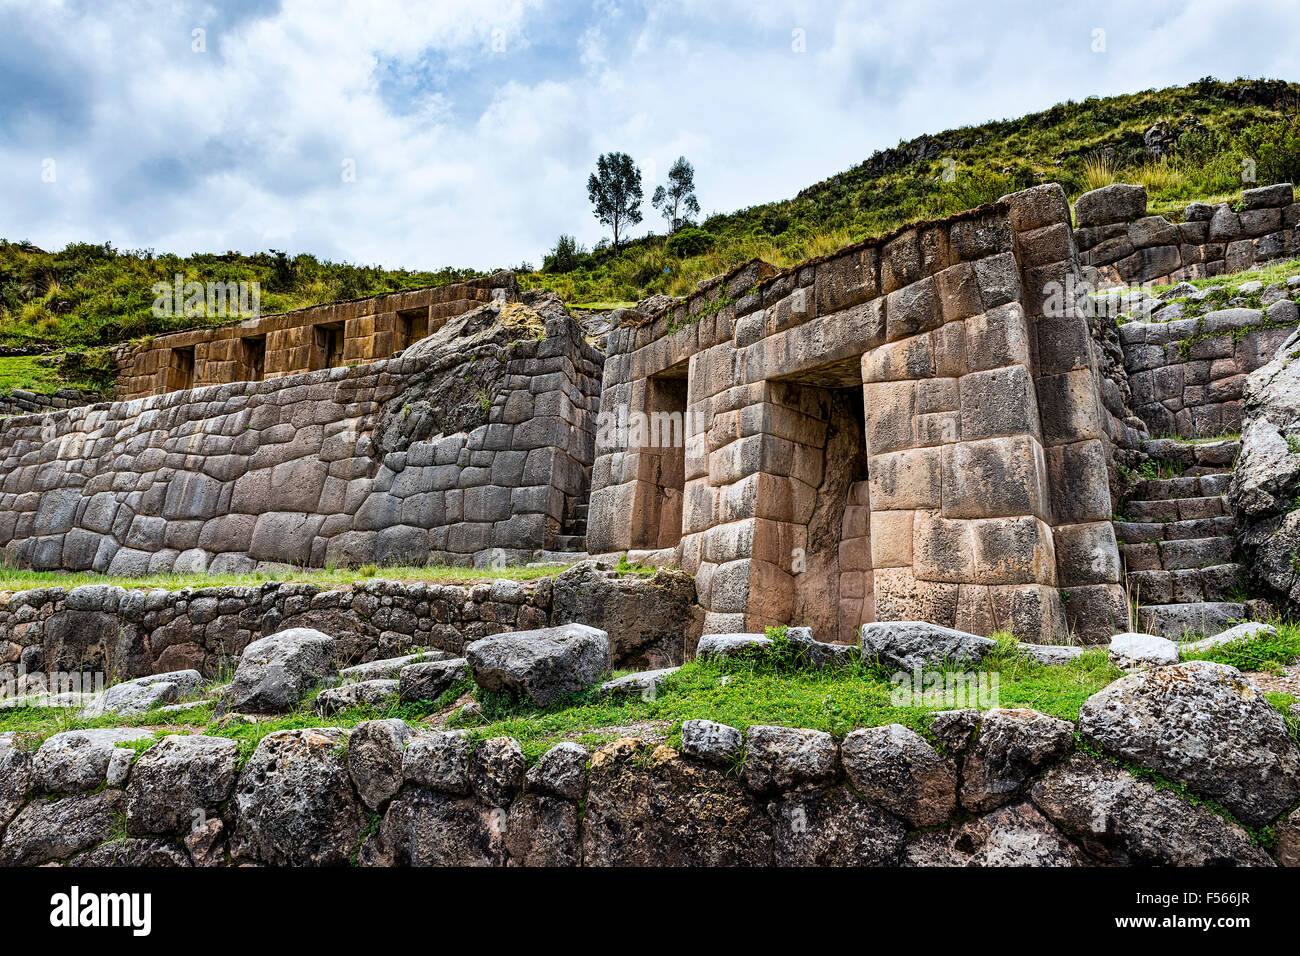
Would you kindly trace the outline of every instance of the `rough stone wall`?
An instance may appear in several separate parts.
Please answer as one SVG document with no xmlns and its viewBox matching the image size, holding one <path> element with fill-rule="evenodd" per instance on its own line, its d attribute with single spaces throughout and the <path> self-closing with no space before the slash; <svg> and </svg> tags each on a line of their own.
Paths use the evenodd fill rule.
<svg viewBox="0 0 1300 956">
<path fill-rule="evenodd" d="M 585 497 L 594 438 L 601 356 L 583 341 L 580 328 L 560 310 L 541 315 L 519 304 L 489 305 L 454 319 L 446 328 L 395 359 L 255 382 L 232 383 L 40 416 L 15 417 L 0 423 L 0 542 L 13 566 L 132 574 L 173 571 L 245 572 L 264 562 L 298 565 L 487 561 L 495 547 L 503 558 L 520 558 L 555 546 L 567 504 Z M 454 407 L 428 400 L 429 376 L 471 383 Z"/>
<path fill-rule="evenodd" d="M 803 600 L 800 578 L 814 563 L 825 573 L 814 580 L 840 583 L 839 572 L 872 572 L 871 589 L 846 581 L 845 601 L 873 599 L 858 620 L 921 619 L 986 633 L 1008 626 L 1031 639 L 1048 640 L 1072 626 L 1086 636 L 1107 636 L 1124 611 L 1107 473 L 1109 437 L 1100 402 L 1097 368 L 1087 321 L 1070 303 L 1049 309 L 1050 284 L 1080 278 L 1067 207 L 1061 187 L 1050 185 L 945 220 L 916 225 L 779 273 L 763 262 L 746 264 L 641 324 L 628 323 L 610 333 L 602 408 L 645 413 L 657 378 L 688 373 L 681 565 L 696 574 L 708 632 L 744 631 L 792 621 Z M 830 395 L 838 389 L 860 390 L 866 418 L 859 447 L 867 459 L 869 515 L 870 558 L 858 558 L 850 538 L 844 560 L 826 553 L 811 534 L 827 476 Z M 587 544 L 592 552 L 650 546 L 638 531 L 656 505 L 656 481 L 647 477 L 650 452 L 614 432 L 597 447 Z M 1068 621 L 1061 593 L 1069 595 Z"/>
<path fill-rule="evenodd" d="M 575 742 L 559 743 L 530 768 L 518 741 L 506 737 L 474 742 L 463 732 L 435 732 L 388 719 L 363 723 L 348 731 L 325 727 L 268 733 L 243 767 L 234 739 L 168 735 L 132 762 L 131 730 L 76 732 L 49 737 L 34 756 L 21 750 L 14 734 L 0 734 L 0 866 L 34 866 L 65 861 L 80 866 L 360 865 L 365 866 L 1243 866 L 1300 865 L 1300 813 L 1271 804 L 1242 818 L 1275 822 L 1271 851 L 1257 845 L 1243 826 L 1105 758 L 1074 752 L 1075 725 L 1029 710 L 963 711 L 937 714 L 946 752 L 901 725 L 856 730 L 840 740 L 820 731 L 756 725 L 746 731 L 705 721 L 687 722 L 682 751 L 626 736 L 591 753 Z M 1257 788 L 1263 775 L 1274 793 L 1296 793 L 1294 745 L 1261 768 L 1239 762 L 1212 771 L 1225 788 Z M 1189 775 L 1158 765 L 1177 780 Z"/>
<path fill-rule="evenodd" d="M 70 590 L 54 587 L 0 593 L 0 688 L 18 696 L 53 688 L 50 674 L 105 675 L 105 680 L 117 681 L 191 668 L 212 679 L 229 669 L 249 642 L 292 627 L 310 627 L 334 636 L 341 664 L 347 665 L 401 655 L 418 646 L 460 654 L 468 643 L 491 634 L 576 622 L 605 629 L 612 635 L 611 660 L 615 668 L 654 668 L 681 665 L 696 624 L 695 592 L 688 575 L 663 569 L 651 577 L 619 577 L 587 562 L 557 576 L 517 582 L 500 578 L 467 586 L 375 579 L 334 587 L 284 582 L 180 589 L 127 589 L 107 584 L 84 585 Z"/>
<path fill-rule="evenodd" d="M 101 396 L 72 389 L 62 389 L 52 394 L 35 393 L 24 389 L 13 389 L 8 395 L 0 396 L 0 416 L 11 415 L 25 415 L 42 412 L 73 408 L 101 402 Z"/>
<path fill-rule="evenodd" d="M 1242 430 L 1244 389 L 1248 375 L 1270 362 L 1300 322 L 1300 312 L 1294 303 L 1284 299 L 1267 310 L 1232 308 L 1212 312 L 1200 317 L 1161 322 L 1131 321 L 1119 327 L 1133 408 L 1154 434 L 1202 437 Z"/>
<path fill-rule="evenodd" d="M 1095 278 L 1104 284 L 1124 284 L 1198 279 L 1246 270 L 1260 263 L 1300 253 L 1300 240 L 1295 229 L 1300 220 L 1300 204 L 1295 203 L 1292 184 L 1284 183 L 1244 191 L 1241 211 L 1226 204 L 1191 203 L 1185 210 L 1183 222 L 1173 223 L 1163 216 L 1147 216 L 1147 193 L 1144 186 L 1116 184 L 1081 195 L 1075 205 L 1076 226 L 1074 233 L 1082 264 L 1096 270 Z"/>
<path fill-rule="evenodd" d="M 343 365 L 383 360 L 443 326 L 447 320 L 495 299 L 516 299 L 519 290 L 513 273 L 504 272 L 459 283 L 329 304 L 253 319 L 237 324 L 172 333 L 114 351 L 118 370 L 116 398 L 126 400 L 197 386 L 274 378 Z M 330 339 L 323 333 L 327 326 L 336 328 L 338 355 L 330 355 Z M 182 372 L 177 351 L 193 350 Z"/>
</svg>

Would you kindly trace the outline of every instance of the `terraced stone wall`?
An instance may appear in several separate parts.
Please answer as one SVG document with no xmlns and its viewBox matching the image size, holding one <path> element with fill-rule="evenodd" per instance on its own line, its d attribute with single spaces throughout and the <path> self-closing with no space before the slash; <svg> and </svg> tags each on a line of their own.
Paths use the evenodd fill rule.
<svg viewBox="0 0 1300 956">
<path fill-rule="evenodd" d="M 1295 229 L 1300 222 L 1300 205 L 1295 202 L 1292 184 L 1286 183 L 1245 190 L 1240 210 L 1227 204 L 1192 203 L 1187 206 L 1181 222 L 1172 222 L 1164 216 L 1147 215 L 1147 194 L 1144 186 L 1121 184 L 1106 186 L 1080 196 L 1075 205 L 1076 227 L 1074 235 L 1085 274 L 1101 284 L 1126 284 L 1206 278 L 1245 270 L 1268 261 L 1300 254 L 1300 240 Z"/>
<path fill-rule="evenodd" d="M 118 575 L 176 571 L 244 572 L 269 562 L 296 566 L 353 565 L 529 558 L 538 550 L 555 548 L 566 512 L 585 498 L 592 454 L 602 356 L 585 342 L 580 327 L 561 311 L 540 315 L 519 304 L 483 306 L 395 359 L 252 382 L 239 382 L 0 421 L 0 545 L 9 564 L 34 569 L 90 570 Z"/>
</svg>

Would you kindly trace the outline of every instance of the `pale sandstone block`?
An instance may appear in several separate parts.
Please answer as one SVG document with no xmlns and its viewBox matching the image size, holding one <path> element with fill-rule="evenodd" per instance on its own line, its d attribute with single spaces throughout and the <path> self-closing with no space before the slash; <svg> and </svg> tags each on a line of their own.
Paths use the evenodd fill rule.
<svg viewBox="0 0 1300 956">
<path fill-rule="evenodd" d="M 941 449 L 936 447 L 906 450 L 870 457 L 868 466 L 871 508 L 873 512 L 897 510 L 934 509 L 940 507 L 941 474 Z"/>
<path fill-rule="evenodd" d="M 871 552 L 873 568 L 911 567 L 913 560 L 914 523 L 916 511 L 892 511 L 874 511 L 871 516 Z"/>
</svg>

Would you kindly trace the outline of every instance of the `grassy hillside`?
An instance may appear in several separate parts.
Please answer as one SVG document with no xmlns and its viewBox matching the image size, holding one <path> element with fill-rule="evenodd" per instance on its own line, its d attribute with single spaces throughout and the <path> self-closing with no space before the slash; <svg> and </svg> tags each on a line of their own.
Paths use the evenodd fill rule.
<svg viewBox="0 0 1300 956">
<path fill-rule="evenodd" d="M 793 198 L 714 216 L 676 237 L 651 236 L 638 239 L 619 251 L 584 252 L 520 275 L 525 288 L 552 288 L 573 304 L 604 305 L 633 302 L 655 292 L 684 295 L 699 281 L 756 256 L 786 266 L 913 220 L 946 215 L 1041 182 L 1060 181 L 1071 196 L 1114 180 L 1147 184 L 1155 211 L 1177 214 L 1190 199 L 1228 201 L 1241 193 L 1243 160 L 1255 162 L 1257 183 L 1300 179 L 1300 85 L 1279 81 L 1203 81 L 1187 86 L 1062 104 L 1040 113 L 924 136 L 875 154 L 858 166 L 805 189 Z M 467 268 L 420 272 L 356 266 L 276 253 L 175 256 L 81 243 L 50 253 L 23 242 L 0 242 L 0 345 L 82 352 L 71 361 L 82 383 L 103 367 L 102 349 L 118 342 L 195 325 L 193 318 L 159 319 L 151 315 L 152 284 L 183 274 L 187 280 L 261 282 L 263 312 L 276 312 L 324 302 L 454 281 L 475 273 Z M 1156 161 L 1143 146 L 1143 132 L 1161 120 L 1182 135 L 1172 153 Z M 56 388 L 44 364 L 39 382 L 10 359 L 0 359 L 0 387 Z M 589 211 L 574 206 L 575 223 Z M 483 272 L 500 264 L 482 263 Z"/>
</svg>

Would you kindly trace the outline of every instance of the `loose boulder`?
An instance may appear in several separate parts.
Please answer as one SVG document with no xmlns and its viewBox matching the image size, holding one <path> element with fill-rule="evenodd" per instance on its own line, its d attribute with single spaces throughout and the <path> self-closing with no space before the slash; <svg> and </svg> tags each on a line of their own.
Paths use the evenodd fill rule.
<svg viewBox="0 0 1300 956">
<path fill-rule="evenodd" d="M 505 692 L 525 697 L 540 706 L 547 706 L 600 682 L 610 669 L 610 644 L 606 632 L 580 624 L 567 625 L 536 630 L 504 633 L 481 639 L 468 645 L 465 653 L 474 681 L 483 689 L 492 692 Z"/>
<path fill-rule="evenodd" d="M 399 672 L 399 697 L 406 702 L 422 700 L 435 702 L 457 681 L 469 678 L 470 672 L 466 658 L 451 658 L 444 660 L 429 661 L 409 664 Z"/>
<path fill-rule="evenodd" d="M 991 639 L 925 622 L 877 622 L 862 625 L 860 632 L 862 656 L 867 660 L 876 659 L 886 666 L 909 671 L 931 665 L 960 662 L 979 663 L 997 644 Z"/>
<path fill-rule="evenodd" d="M 693 628 L 698 633 L 695 585 L 691 576 L 680 570 L 660 569 L 651 576 L 617 574 L 600 568 L 596 561 L 584 561 L 557 576 L 552 586 L 552 620 L 554 624 L 581 622 L 610 634 L 610 659 L 614 669 L 661 669 L 682 664 L 687 637 Z"/>
<path fill-rule="evenodd" d="M 348 708 L 364 706 L 374 708 L 381 708 L 392 702 L 398 695 L 400 681 L 392 679 L 373 679 L 344 684 L 340 687 L 327 689 L 318 694 L 314 702 L 315 712 L 323 716 L 330 716 Z"/>
<path fill-rule="evenodd" d="M 197 670 L 182 670 L 142 677 L 115 685 L 107 689 L 82 710 L 81 716 L 88 717 L 110 714 L 118 716 L 132 716 L 144 713 L 152 708 L 178 702 L 199 692 L 203 684 L 203 678 Z"/>
<path fill-rule="evenodd" d="M 335 645 L 334 638 L 309 628 L 293 628 L 250 643 L 244 650 L 228 693 L 221 704 L 224 709 L 243 713 L 266 714 L 285 713 L 292 709 L 324 679 L 336 673 L 332 658 Z"/>
<path fill-rule="evenodd" d="M 1108 655 L 1111 662 L 1122 670 L 1133 670 L 1178 663 L 1179 657 L 1178 645 L 1168 639 L 1149 634 L 1129 632 L 1113 636 L 1110 642 Z"/>
<path fill-rule="evenodd" d="M 1284 720 L 1249 680 L 1233 667 L 1209 661 L 1191 661 L 1125 677 L 1087 699 L 1081 709 L 1078 727 L 1084 739 L 1112 755 L 1187 784 L 1193 790 L 1218 802 L 1250 826 L 1268 823 L 1300 797 L 1300 752 L 1289 736 Z"/>
</svg>

